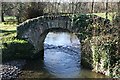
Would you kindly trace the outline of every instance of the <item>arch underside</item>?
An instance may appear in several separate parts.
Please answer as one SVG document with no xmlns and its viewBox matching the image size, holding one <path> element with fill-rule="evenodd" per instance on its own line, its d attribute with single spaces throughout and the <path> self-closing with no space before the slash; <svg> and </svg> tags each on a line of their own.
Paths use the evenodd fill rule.
<svg viewBox="0 0 120 80">
<path fill-rule="evenodd" d="M 51 31 L 52 32 L 62 32 L 60 31 L 65 32 L 75 32 L 76 34 L 77 30 L 77 29 L 73 27 L 72 22 L 72 20 L 67 16 L 59 16 L 57 17 L 49 17 L 51 18 L 47 17 L 40 17 L 28 20 L 19 25 L 18 24 L 17 31 L 17 37 L 20 38 L 28 40 L 31 44 L 35 47 L 36 51 L 40 51 L 40 48 L 42 51 L 43 47 L 39 45 L 42 45 L 46 35 L 47 35 L 47 33 Z"/>
</svg>

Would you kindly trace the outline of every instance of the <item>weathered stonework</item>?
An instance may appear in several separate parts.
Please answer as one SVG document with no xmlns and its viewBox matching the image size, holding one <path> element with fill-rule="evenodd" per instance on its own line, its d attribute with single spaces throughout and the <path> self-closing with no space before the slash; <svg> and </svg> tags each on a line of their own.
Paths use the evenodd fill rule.
<svg viewBox="0 0 120 80">
<path fill-rule="evenodd" d="M 41 36 L 44 31 L 48 29 L 55 28 L 59 28 L 66 29 L 72 32 L 74 31 L 72 30 L 78 30 L 76 29 L 72 26 L 72 20 L 67 16 L 45 16 L 43 17 L 42 15 L 41 17 L 37 17 L 37 18 L 30 19 L 24 22 L 17 26 L 17 37 L 20 38 L 28 40 L 35 48 L 37 52 L 38 51 L 43 48 L 40 47 L 41 43 L 42 44 L 45 37 L 45 35 Z"/>
<path fill-rule="evenodd" d="M 70 31 L 75 33 L 79 33 L 80 32 L 80 28 L 78 24 L 77 27 L 75 24 L 73 27 L 73 20 L 68 16 L 63 16 L 59 15 L 55 16 L 51 15 L 52 16 L 48 15 L 46 16 L 41 16 L 36 18 L 30 19 L 24 22 L 17 26 L 17 37 L 20 38 L 28 40 L 31 44 L 35 47 L 36 51 L 40 51 L 40 49 L 42 50 L 43 48 L 39 45 L 42 45 L 43 41 L 45 37 L 46 36 L 41 34 L 44 32 L 46 31 L 44 30 L 55 28 L 59 28 L 66 29 Z M 98 22 L 95 23 L 99 23 L 99 18 L 100 18 L 100 22 L 102 19 L 104 22 L 103 18 L 100 17 L 95 16 L 94 17 L 95 21 L 98 21 Z M 91 21 L 91 18 L 90 19 Z"/>
</svg>

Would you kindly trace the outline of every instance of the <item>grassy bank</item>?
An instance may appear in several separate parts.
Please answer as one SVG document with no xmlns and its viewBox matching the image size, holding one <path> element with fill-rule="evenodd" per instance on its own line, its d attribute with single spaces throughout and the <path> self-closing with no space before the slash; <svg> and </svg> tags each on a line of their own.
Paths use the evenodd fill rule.
<svg viewBox="0 0 120 80">
<path fill-rule="evenodd" d="M 1 38 L 0 43 L 3 43 L 1 44 L 2 56 L 2 60 L 3 62 L 6 61 L 17 59 L 28 59 L 32 58 L 34 50 L 33 46 L 27 41 L 19 39 L 16 38 L 16 24 L 8 24 L 0 23 L 0 40 Z"/>
<path fill-rule="evenodd" d="M 110 12 L 112 13 L 108 13 L 108 18 L 111 22 L 113 19 L 114 17 L 115 19 L 116 13 L 117 12 Z M 106 18 L 106 13 L 93 13 L 93 14 L 103 18 Z"/>
</svg>

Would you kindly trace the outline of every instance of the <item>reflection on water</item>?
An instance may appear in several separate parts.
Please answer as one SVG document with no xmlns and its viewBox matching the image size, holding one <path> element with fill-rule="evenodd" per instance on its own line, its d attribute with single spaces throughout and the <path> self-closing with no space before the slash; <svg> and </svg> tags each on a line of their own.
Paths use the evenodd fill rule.
<svg viewBox="0 0 120 80">
<path fill-rule="evenodd" d="M 58 47 L 54 49 L 50 49 L 50 48 L 45 50 L 44 53 L 45 53 L 44 56 L 44 63 L 46 68 L 49 72 L 57 77 L 78 77 L 80 73 L 80 55 L 71 51 L 71 53 L 75 53 L 73 54 L 69 54 L 64 52 L 66 51 L 60 50 Z M 70 52 L 69 50 L 68 52 Z"/>
<path fill-rule="evenodd" d="M 80 45 L 79 41 L 75 35 L 73 35 L 66 33 L 58 34 L 60 33 L 54 34 L 56 33 L 52 33 L 48 34 L 45 40 L 44 45 L 44 61 L 36 60 L 28 61 L 22 73 L 19 77 L 22 79 L 23 78 L 28 78 L 28 79 L 29 80 L 29 78 L 104 78 L 108 78 L 108 77 L 98 73 L 93 72 L 90 70 L 81 68 L 81 56 Z"/>
<path fill-rule="evenodd" d="M 72 35 L 66 32 L 62 33 L 55 33 L 49 32 L 47 36 L 44 43 L 44 63 L 45 67 L 48 71 L 49 73 L 54 75 L 55 76 L 59 78 L 74 78 L 79 77 L 80 71 L 80 44 L 78 38 L 74 35 Z"/>
<path fill-rule="evenodd" d="M 109 77 L 99 73 L 93 72 L 92 71 L 88 69 L 82 68 L 80 72 L 79 78 L 109 78 Z"/>
<path fill-rule="evenodd" d="M 41 61 L 37 59 L 38 60 L 27 61 L 27 64 L 25 66 L 23 72 L 22 70 L 22 74 L 19 75 L 20 80 L 21 79 L 24 79 L 25 77 L 25 80 L 30 80 L 30 78 L 34 79 L 32 78 L 36 78 L 40 80 L 42 79 L 40 78 L 56 78 L 56 75 L 53 74 L 53 75 L 49 72 L 48 71 L 50 70 L 47 70 L 44 68 L 43 61 Z M 99 73 L 92 72 L 91 70 L 80 68 L 82 69 L 78 72 L 80 73 L 78 77 L 81 78 L 110 78 L 106 76 Z"/>
</svg>

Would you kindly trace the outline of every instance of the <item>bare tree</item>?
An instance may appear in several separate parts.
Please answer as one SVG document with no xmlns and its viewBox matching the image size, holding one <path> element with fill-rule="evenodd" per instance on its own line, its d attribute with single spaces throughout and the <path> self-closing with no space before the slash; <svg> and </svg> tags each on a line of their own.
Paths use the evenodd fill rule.
<svg viewBox="0 0 120 80">
<path fill-rule="evenodd" d="M 4 22 L 5 21 L 4 18 L 5 15 L 9 15 L 14 14 L 12 12 L 13 8 L 14 10 L 16 6 L 15 3 L 9 2 L 1 2 L 1 21 Z"/>
<path fill-rule="evenodd" d="M 1 3 L 1 8 L 2 6 L 1 13 L 1 22 L 5 22 L 4 18 L 4 14 L 6 9 L 5 10 L 5 5 L 2 1 Z"/>
<path fill-rule="evenodd" d="M 25 11 L 24 12 L 26 5 L 25 3 L 18 2 L 20 3 L 16 3 L 16 6 L 15 11 L 17 11 L 13 14 L 15 15 L 18 22 L 19 23 L 23 21 L 24 16 L 22 15 Z"/>
<path fill-rule="evenodd" d="M 0 13 L 1 17 L 0 18 L 0 22 L 4 22 L 4 13 L 2 7 L 3 5 L 1 1 L 0 6 Z"/>
<path fill-rule="evenodd" d="M 44 7 L 44 3 L 42 2 L 37 2 L 39 3 L 34 2 L 30 2 L 28 6 L 27 5 L 26 14 L 26 19 L 30 19 L 33 18 L 43 15 Z"/>
<path fill-rule="evenodd" d="M 2 3 L 0 1 L 0 22 L 2 22 L 2 12 L 1 14 L 2 8 Z"/>
<path fill-rule="evenodd" d="M 108 0 L 106 0 L 106 19 L 108 19 Z"/>
<path fill-rule="evenodd" d="M 117 5 L 118 5 L 118 25 L 117 23 L 118 27 L 118 34 L 120 34 L 120 0 Z M 118 38 L 118 55 L 120 52 L 120 36 L 118 36 L 119 40 Z"/>
<path fill-rule="evenodd" d="M 91 13 L 95 12 L 94 11 L 94 0 L 92 0 L 92 6 Z"/>
</svg>

